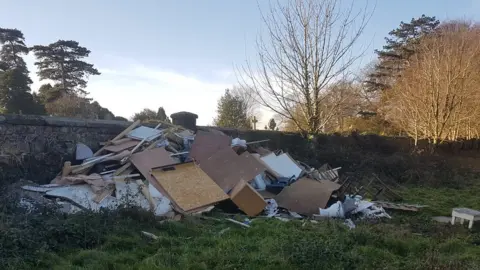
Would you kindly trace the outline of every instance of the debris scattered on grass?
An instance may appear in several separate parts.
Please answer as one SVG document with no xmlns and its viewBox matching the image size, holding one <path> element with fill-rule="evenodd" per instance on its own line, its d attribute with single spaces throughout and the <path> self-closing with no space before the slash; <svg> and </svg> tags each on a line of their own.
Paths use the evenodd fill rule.
<svg viewBox="0 0 480 270">
<path fill-rule="evenodd" d="M 274 217 L 283 221 L 312 217 L 317 220 L 328 218 L 344 219 L 349 228 L 355 228 L 354 219 L 366 219 L 391 218 L 383 208 L 418 212 L 423 206 L 402 204 L 385 201 L 363 201 L 362 196 L 375 200 L 385 194 L 398 199 L 399 195 L 375 175 L 367 185 L 355 182 L 351 177 L 342 178 L 341 167 L 332 168 L 327 163 L 317 169 L 293 158 L 287 153 L 280 150 L 272 151 L 261 145 L 269 140 L 248 142 L 240 138 L 231 138 L 218 131 L 194 131 L 162 122 L 154 128 L 143 126 L 137 121 L 111 140 L 103 143 L 102 147 L 94 153 L 84 144 L 77 144 L 76 161 L 66 161 L 59 175 L 48 185 L 25 185 L 21 189 L 39 194 L 43 198 L 49 198 L 54 205 L 72 205 L 66 213 L 72 213 L 83 210 L 98 211 L 102 209 L 115 209 L 125 204 L 135 206 L 165 218 L 179 220 L 184 216 L 205 214 L 217 208 L 227 212 L 242 212 L 251 217 Z M 244 227 L 249 227 L 250 219 L 243 222 L 226 219 Z M 229 200 L 236 208 L 225 207 Z M 22 199 L 21 204 L 28 208 L 28 203 Z M 76 165 L 71 164 L 79 160 L 83 163 Z"/>
<path fill-rule="evenodd" d="M 148 238 L 152 239 L 153 240 L 158 240 L 159 238 L 159 237 L 151 233 L 143 231 L 141 231 L 142 234 Z"/>
</svg>

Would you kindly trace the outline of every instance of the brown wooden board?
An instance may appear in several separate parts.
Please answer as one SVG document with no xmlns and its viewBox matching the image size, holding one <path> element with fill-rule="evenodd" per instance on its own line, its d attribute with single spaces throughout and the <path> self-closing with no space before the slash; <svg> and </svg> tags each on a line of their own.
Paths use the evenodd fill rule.
<svg viewBox="0 0 480 270">
<path fill-rule="evenodd" d="M 211 178 L 192 162 L 192 163 L 177 164 L 173 170 L 158 169 L 151 171 L 152 175 L 163 189 L 167 192 L 171 200 L 175 202 L 183 211 L 188 211 L 212 204 L 229 198 L 223 191 Z"/>
<path fill-rule="evenodd" d="M 198 131 L 196 135 L 190 152 L 190 156 L 198 163 L 202 163 L 202 161 L 208 158 L 212 155 L 219 150 L 231 145 L 231 140 L 229 136 L 215 134 L 210 132 Z"/>
<path fill-rule="evenodd" d="M 236 186 L 233 189 L 230 195 L 231 200 L 239 207 L 239 209 L 249 216 L 255 216 L 262 212 L 266 205 L 267 204 L 263 198 L 254 188 L 249 185 L 246 181 L 240 180 Z"/>
<path fill-rule="evenodd" d="M 239 181 L 243 180 L 249 182 L 253 180 L 256 175 L 263 173 L 266 169 L 266 167 L 260 163 L 257 159 L 247 152 L 242 153 L 242 155 L 237 155 L 231 147 L 227 146 L 214 153 L 212 156 L 202 161 L 199 166 L 202 170 L 222 188 L 225 192 L 229 192 Z"/>
<path fill-rule="evenodd" d="M 138 169 L 138 166 L 146 167 L 150 170 L 154 168 L 158 168 L 173 165 L 178 163 L 178 160 L 171 157 L 169 152 L 168 152 L 162 147 L 160 148 L 156 148 L 136 153 L 131 156 L 130 160 Z"/>
<path fill-rule="evenodd" d="M 277 204 L 281 207 L 300 214 L 306 215 L 319 214 L 319 208 L 325 208 L 331 196 L 333 191 L 337 190 L 342 186 L 333 182 L 321 180 L 319 181 L 307 178 L 301 178 L 289 186 L 284 188 L 275 198 Z"/>
<path fill-rule="evenodd" d="M 111 152 L 118 153 L 131 148 L 135 147 L 139 142 L 140 141 L 132 140 L 131 139 L 129 140 L 124 142 L 120 144 L 106 146 L 104 149 L 105 150 Z"/>
<path fill-rule="evenodd" d="M 153 148 L 155 149 L 147 150 L 131 155 L 130 161 L 145 178 L 151 184 L 161 193 L 168 198 L 171 199 L 164 189 L 160 186 L 156 180 L 152 177 L 151 172 L 152 168 L 160 167 L 165 166 L 169 166 L 178 162 L 170 157 L 169 153 L 163 148 Z"/>
</svg>

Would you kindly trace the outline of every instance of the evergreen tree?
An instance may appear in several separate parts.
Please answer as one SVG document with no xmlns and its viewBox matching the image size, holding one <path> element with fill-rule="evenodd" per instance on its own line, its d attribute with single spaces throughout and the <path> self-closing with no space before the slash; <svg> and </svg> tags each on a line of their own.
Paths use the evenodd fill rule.
<svg viewBox="0 0 480 270">
<path fill-rule="evenodd" d="M 171 122 L 168 116 L 167 116 L 165 111 L 163 107 L 159 107 L 158 111 L 157 112 L 157 119 L 161 121 L 168 122 L 166 123 L 171 123 Z"/>
<path fill-rule="evenodd" d="M 150 109 L 146 108 L 142 110 L 142 111 L 133 115 L 132 118 L 133 121 L 139 120 L 143 122 L 150 121 L 163 121 L 169 123 L 171 123 L 170 119 L 167 116 L 165 111 L 163 107 L 158 107 L 160 108 L 156 112 Z"/>
<path fill-rule="evenodd" d="M 50 90 L 50 96 L 59 96 L 65 94 L 78 94 L 84 96 L 88 94 L 84 89 L 87 84 L 86 78 L 90 75 L 100 75 L 100 73 L 93 65 L 82 60 L 83 58 L 88 57 L 91 51 L 84 47 L 80 46 L 77 41 L 65 40 L 60 40 L 47 46 L 39 45 L 33 46 L 32 50 L 38 60 L 35 64 L 39 70 L 37 73 L 41 80 L 47 79 L 54 81 L 55 85 Z"/>
<path fill-rule="evenodd" d="M 141 112 L 133 114 L 132 120 L 135 121 L 139 120 L 143 122 L 157 119 L 157 113 L 151 109 L 145 108 Z"/>
<path fill-rule="evenodd" d="M 48 83 L 49 84 L 45 84 L 41 85 L 38 91 L 40 100 L 45 104 L 50 103 L 56 100 L 61 97 L 61 92 L 59 88 L 60 87 L 55 87 Z"/>
<path fill-rule="evenodd" d="M 422 37 L 433 32 L 440 22 L 434 17 L 422 15 L 420 18 L 412 18 L 409 23 L 401 22 L 399 27 L 389 32 L 389 37 L 385 37 L 386 45 L 383 46 L 383 50 L 377 50 L 375 51 L 378 56 L 378 63 L 376 66 L 374 71 L 367 76 L 366 85 L 369 91 L 388 90 L 392 85 L 408 63 L 409 58 L 416 52 L 415 48 Z"/>
<path fill-rule="evenodd" d="M 96 119 L 113 120 L 115 116 L 114 115 L 111 111 L 106 108 L 102 107 L 97 101 L 95 101 L 91 103 L 90 106 L 96 117 L 95 117 Z"/>
<path fill-rule="evenodd" d="M 269 121 L 268 126 L 270 130 L 275 130 L 276 126 L 276 123 L 274 119 L 272 117 Z"/>
<path fill-rule="evenodd" d="M 28 48 L 25 44 L 25 40 L 22 31 L 15 29 L 0 28 L 0 45 L 2 45 L 0 52 L 0 107 L 3 107 L 3 111 L 7 113 L 14 113 L 37 114 L 42 113 L 41 105 L 36 103 L 30 91 L 30 85 L 32 82 L 25 62 L 21 56 L 28 53 Z"/>
<path fill-rule="evenodd" d="M 215 126 L 223 127 L 245 129 L 251 129 L 252 127 L 251 122 L 247 114 L 247 106 L 243 100 L 238 96 L 232 95 L 227 88 L 224 95 L 219 99 L 217 107 L 217 117 L 214 121 Z"/>
</svg>

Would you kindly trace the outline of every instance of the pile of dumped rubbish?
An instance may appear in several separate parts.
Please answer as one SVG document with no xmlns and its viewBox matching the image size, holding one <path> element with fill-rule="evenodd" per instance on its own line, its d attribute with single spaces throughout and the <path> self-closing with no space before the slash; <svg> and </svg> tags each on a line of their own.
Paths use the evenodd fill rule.
<svg viewBox="0 0 480 270">
<path fill-rule="evenodd" d="M 101 148 L 94 153 L 87 145 L 77 144 L 76 160 L 64 162 L 62 171 L 47 185 L 22 185 L 24 191 L 40 194 L 42 198 L 61 206 L 62 212 L 71 213 L 82 211 L 98 211 L 103 208 L 114 209 L 127 204 L 151 211 L 157 216 L 178 217 L 211 211 L 214 207 L 233 210 L 240 211 L 251 217 L 262 215 L 280 218 L 311 218 L 315 219 L 332 218 L 391 218 L 383 208 L 393 208 L 416 211 L 418 207 L 379 201 L 368 201 L 363 199 L 366 193 L 375 200 L 383 195 L 398 199 L 398 195 L 378 178 L 365 186 L 357 186 L 347 179 L 340 181 L 339 168 L 330 168 L 328 164 L 316 169 L 294 159 L 288 154 L 281 151 L 271 151 L 261 146 L 265 141 L 247 142 L 239 138 L 232 138 L 215 129 L 193 131 L 166 123 L 161 123 L 154 128 L 142 126 L 138 120 L 111 140 L 103 143 Z"/>
</svg>

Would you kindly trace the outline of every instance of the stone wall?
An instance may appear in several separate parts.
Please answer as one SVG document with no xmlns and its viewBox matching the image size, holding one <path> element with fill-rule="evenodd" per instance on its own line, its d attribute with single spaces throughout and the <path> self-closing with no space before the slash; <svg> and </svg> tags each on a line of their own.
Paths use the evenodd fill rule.
<svg viewBox="0 0 480 270">
<path fill-rule="evenodd" d="M 95 151 L 99 148 L 99 143 L 111 139 L 131 124 L 132 122 L 100 120 L 88 120 L 41 116 L 9 115 L 0 115 L 0 185 L 12 182 L 22 178 L 41 183 L 47 183 L 60 171 L 64 161 L 73 160 L 75 149 L 77 143 L 84 143 Z M 331 135 L 322 135 L 310 140 L 302 138 L 299 134 L 260 130 L 251 131 L 231 129 L 219 129 L 233 137 L 239 137 L 248 141 L 253 141 L 269 139 L 264 145 L 272 149 L 281 149 L 289 153 L 295 158 L 313 166 L 319 166 L 324 163 L 328 163 L 334 166 L 341 166 L 349 171 L 357 171 L 361 168 L 379 167 L 377 171 L 382 171 L 391 163 L 392 168 L 402 168 L 390 159 L 397 158 L 398 153 L 409 154 L 413 148 L 413 141 L 407 138 L 383 137 L 375 135 L 366 135 L 362 136 L 354 134 L 349 136 Z M 439 149 L 443 157 L 455 155 L 479 156 L 480 142 L 476 140 L 444 144 Z M 374 157 L 376 161 L 369 161 L 370 165 L 364 163 Z"/>
<path fill-rule="evenodd" d="M 98 149 L 99 143 L 112 138 L 128 126 L 130 122 L 101 120 L 88 120 L 40 116 L 10 115 L 0 115 L 0 183 L 8 183 L 22 178 L 41 183 L 49 182 L 59 171 L 64 161 L 73 160 L 76 144 L 80 142 L 85 144 L 94 149 Z"/>
</svg>

